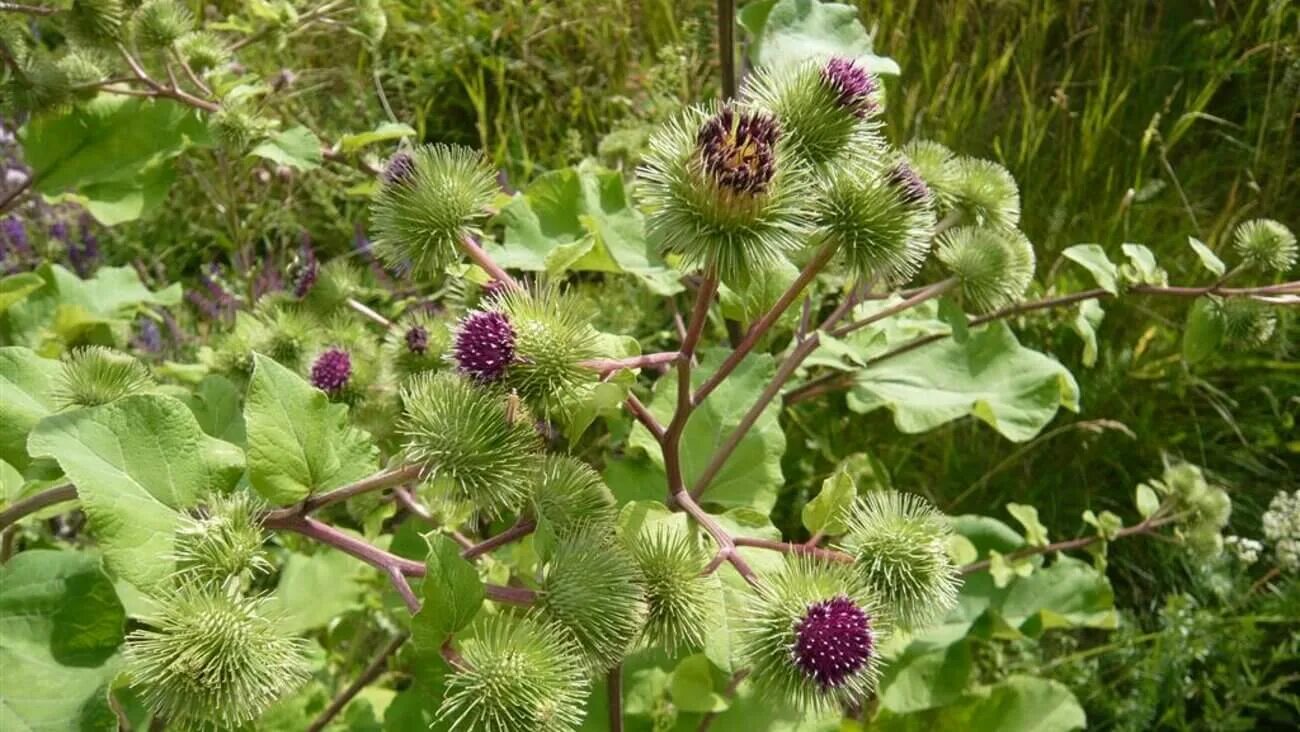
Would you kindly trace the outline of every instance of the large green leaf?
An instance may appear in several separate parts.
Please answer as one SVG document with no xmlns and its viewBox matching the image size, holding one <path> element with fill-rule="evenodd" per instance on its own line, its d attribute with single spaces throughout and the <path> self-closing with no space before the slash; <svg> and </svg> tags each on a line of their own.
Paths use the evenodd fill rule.
<svg viewBox="0 0 1300 732">
<path fill-rule="evenodd" d="M 1062 252 L 1062 256 L 1081 265 L 1090 272 L 1099 286 L 1113 295 L 1118 293 L 1118 281 L 1119 273 L 1118 266 L 1108 258 L 1101 246 L 1094 244 L 1079 244 L 1067 248 Z"/>
<path fill-rule="evenodd" d="M 854 59 L 866 69 L 878 74 L 898 75 L 901 71 L 897 63 L 890 58 L 874 55 L 873 41 L 858 18 L 857 8 L 851 5 L 813 0 L 757 0 L 744 5 L 738 16 L 739 23 L 750 35 L 750 60 L 757 66 L 785 66 L 811 58 L 845 57 Z"/>
<path fill-rule="evenodd" d="M 0 569 L 0 670 L 0 728 L 9 732 L 80 732 L 117 729 L 116 720 L 108 704 L 108 687 L 121 663 L 116 651 L 123 640 L 125 613 L 96 555 L 84 552 L 31 550 L 16 555 Z"/>
<path fill-rule="evenodd" d="M 425 537 L 430 548 L 426 561 L 427 573 L 422 584 L 423 603 L 421 608 L 412 621 L 413 641 L 424 651 L 438 650 L 449 635 L 469 625 L 481 608 L 485 593 L 484 586 L 472 562 L 460 556 L 460 548 L 445 534 L 431 533 Z"/>
<path fill-rule="evenodd" d="M 40 420 L 54 411 L 55 405 L 51 395 L 53 381 L 61 371 L 57 361 L 42 358 L 27 348 L 5 347 L 0 349 L 0 459 L 10 464 L 19 471 L 25 470 L 31 461 L 27 449 L 28 434 Z"/>
<path fill-rule="evenodd" d="M 170 557 L 181 510 L 194 506 L 199 499 L 211 492 L 230 489 L 242 473 L 242 454 L 233 446 L 204 434 L 189 409 L 179 400 L 159 394 L 132 395 L 103 406 L 51 415 L 35 426 L 27 446 L 33 456 L 54 458 L 77 488 L 84 509 L 111 571 L 142 589 L 148 589 L 171 574 Z"/>
<path fill-rule="evenodd" d="M 188 145 L 208 140 L 207 127 L 199 114 L 187 106 L 170 101 L 118 97 L 102 95 L 87 104 L 75 106 L 60 114 L 37 116 L 20 133 L 26 160 L 33 170 L 37 191 L 51 197 L 71 192 L 91 201 L 119 201 L 133 192 L 141 197 L 137 215 L 160 203 L 163 197 L 154 192 L 161 180 L 157 172 L 159 164 L 181 153 Z M 102 212 L 93 204 L 89 210 L 97 216 Z M 115 220 L 124 220 L 120 209 Z"/>
<path fill-rule="evenodd" d="M 255 147 L 248 155 L 265 158 L 279 164 L 304 171 L 308 171 L 319 167 L 322 161 L 321 143 L 318 137 L 306 127 L 298 126 L 279 133 Z"/>
<path fill-rule="evenodd" d="M 771 355 L 749 355 L 737 368 L 690 416 L 681 439 L 681 463 L 687 487 L 692 486 L 716 453 L 773 377 L 775 366 Z M 771 512 L 783 481 L 780 462 L 785 449 L 785 437 L 778 420 L 779 401 L 768 406 L 713 479 L 703 500 L 729 507 L 748 507 L 765 515 Z M 670 421 L 676 406 L 677 377 L 675 371 L 656 381 L 653 399 L 648 406 L 651 413 L 665 425 Z M 630 444 L 644 449 L 654 463 L 662 470 L 663 458 L 657 442 L 639 423 L 630 436 Z M 701 354 L 699 368 L 693 370 L 693 383 L 696 387 L 715 370 L 728 353 L 724 350 L 712 349 Z"/>
<path fill-rule="evenodd" d="M 675 274 L 669 270 L 646 239 L 642 215 L 630 204 L 621 174 L 586 162 L 579 166 L 552 171 L 537 178 L 503 208 L 497 219 L 505 228 L 504 247 L 489 246 L 500 265 L 509 268 L 549 272 L 592 271 L 634 274 L 661 293 L 669 294 L 680 289 Z"/>
<path fill-rule="evenodd" d="M 44 286 L 44 282 L 39 275 L 31 272 L 24 272 L 0 278 L 0 313 L 4 312 L 12 305 L 22 301 L 33 292 Z"/>
<path fill-rule="evenodd" d="M 193 393 L 187 394 L 184 400 L 194 413 L 201 428 L 209 435 L 241 446 L 246 443 L 244 419 L 241 409 L 241 396 L 236 385 L 224 376 L 213 374 L 203 378 Z"/>
<path fill-rule="evenodd" d="M 1085 727 L 1087 718 L 1077 700 L 1067 687 L 1057 681 L 1023 676 L 1012 676 L 997 684 L 978 689 L 955 704 L 919 713 L 897 714 L 886 711 L 877 719 L 873 728 L 891 732 L 931 732 L 935 730 L 963 730 L 969 732 L 1067 732 Z"/>
<path fill-rule="evenodd" d="M 962 641 L 936 648 L 923 643 L 913 643 L 898 657 L 890 659 L 881 678 L 879 698 L 882 708 L 895 712 L 914 712 L 947 705 L 961 697 L 971 676 L 972 662 L 970 643 Z"/>
<path fill-rule="evenodd" d="M 855 387 L 848 396 L 848 406 L 861 414 L 883 407 L 892 410 L 896 427 L 906 433 L 921 433 L 967 415 L 981 419 L 1007 438 L 1019 442 L 1032 438 L 1054 417 L 1060 405 L 1078 411 L 1078 386 L 1070 372 L 1056 360 L 1020 345 L 1008 327 L 999 321 L 974 331 L 964 344 L 949 340 L 933 343 L 876 365 L 870 365 L 858 374 Z"/>
<path fill-rule="evenodd" d="M 281 613 L 281 627 L 287 632 L 297 633 L 325 626 L 338 616 L 358 606 L 365 588 L 363 578 L 368 569 L 366 565 L 353 557 L 338 551 L 324 550 L 312 555 L 292 554 L 284 564 L 274 596 Z"/>
<path fill-rule="evenodd" d="M 347 406 L 330 402 L 325 393 L 315 388 L 293 372 L 269 358 L 254 354 L 255 363 L 245 405 L 245 422 L 250 483 L 261 495 L 276 505 L 286 505 L 299 501 L 315 492 L 341 486 L 377 472 L 376 450 L 365 433 L 349 425 Z"/>
<path fill-rule="evenodd" d="M 1009 585 L 1007 594 L 997 608 L 999 615 L 1010 625 L 1031 636 L 1036 636 L 1044 630 L 1060 627 L 1085 627 L 1111 629 L 1117 628 L 1118 620 L 1114 608 L 1113 592 L 1106 577 L 1091 565 L 1068 557 L 1060 557 L 1049 567 L 1037 571 L 1028 577 L 1017 579 Z"/>
</svg>

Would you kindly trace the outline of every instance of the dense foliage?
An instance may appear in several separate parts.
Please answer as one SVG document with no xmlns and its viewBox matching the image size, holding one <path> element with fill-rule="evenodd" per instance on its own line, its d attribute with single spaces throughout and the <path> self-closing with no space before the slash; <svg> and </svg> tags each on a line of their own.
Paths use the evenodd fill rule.
<svg viewBox="0 0 1300 732">
<path fill-rule="evenodd" d="M 1300 508 L 1294 355 L 1297 303 L 1293 144 L 1300 62 L 1297 8 L 1259 1 L 1200 11 L 1100 2 L 976 10 L 971 2 L 838 4 L 819 0 L 659 3 L 263 0 L 205 5 L 174 0 L 62 0 L 46 4 L 0 3 L 4 161 L 0 218 L 0 727 L 26 730 L 175 729 L 446 730 L 1249 729 L 1299 724 Z"/>
</svg>

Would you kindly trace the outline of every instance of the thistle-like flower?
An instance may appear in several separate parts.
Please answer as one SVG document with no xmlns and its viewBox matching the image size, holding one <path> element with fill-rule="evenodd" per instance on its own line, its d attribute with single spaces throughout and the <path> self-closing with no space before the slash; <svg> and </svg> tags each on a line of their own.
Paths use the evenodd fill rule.
<svg viewBox="0 0 1300 732">
<path fill-rule="evenodd" d="M 549 561 L 541 588 L 542 605 L 545 615 L 573 635 L 588 666 L 597 671 L 606 670 L 621 661 L 636 640 L 645 622 L 647 610 L 641 576 L 633 559 L 621 546 L 608 540 L 601 532 L 592 532 L 560 542 Z"/>
<path fill-rule="evenodd" d="M 545 458 L 535 480 L 532 498 L 537 517 L 545 520 L 556 537 L 563 541 L 587 531 L 602 531 L 612 527 L 616 516 L 616 501 L 600 475 L 588 465 L 570 456 L 549 454 Z"/>
<path fill-rule="evenodd" d="M 189 32 L 177 41 L 177 52 L 193 70 L 200 73 L 216 67 L 227 59 L 229 54 L 225 45 L 218 36 L 208 31 Z"/>
<path fill-rule="evenodd" d="M 532 406 L 547 415 L 563 412 L 584 387 L 595 381 L 597 373 L 582 366 L 583 362 L 600 356 L 598 334 L 591 326 L 585 311 L 576 300 L 552 286 L 531 290 L 513 290 L 497 299 L 493 304 L 496 310 L 505 315 L 514 332 L 514 360 L 507 371 L 504 383 L 515 390 Z"/>
<path fill-rule="evenodd" d="M 105 44 L 120 40 L 122 35 L 122 26 L 126 13 L 122 0 L 74 0 L 67 14 L 67 27 L 74 36 L 83 41 L 92 44 Z"/>
<path fill-rule="evenodd" d="M 742 284 L 753 272 L 766 268 L 802 246 L 812 226 L 805 202 L 809 192 L 809 178 L 804 168 L 791 156 L 776 120 L 769 113 L 747 106 L 729 105 L 715 111 L 692 107 L 653 134 L 640 176 L 644 201 L 648 207 L 647 234 L 664 251 L 680 254 L 688 266 L 711 270 L 730 284 Z"/>
<path fill-rule="evenodd" d="M 925 500 L 916 495 L 889 490 L 869 492 L 857 501 L 849 520 L 849 530 L 843 539 L 843 549 L 855 557 L 854 566 L 864 581 L 875 590 L 891 618 L 905 628 L 918 628 L 940 617 L 955 605 L 960 580 L 947 552 L 946 542 L 952 531 L 948 519 Z"/>
<path fill-rule="evenodd" d="M 401 318 L 386 334 L 385 347 L 386 360 L 399 380 L 405 380 L 416 374 L 441 368 L 446 362 L 445 357 L 451 346 L 451 332 L 447 325 L 431 315 L 417 310 Z"/>
<path fill-rule="evenodd" d="M 710 603 L 715 594 L 716 577 L 702 576 L 709 560 L 696 540 L 685 533 L 661 527 L 642 532 L 629 548 L 643 578 L 647 607 L 647 615 L 642 635 L 647 643 L 663 647 L 672 655 L 680 649 L 699 648 L 703 644 L 710 616 Z"/>
<path fill-rule="evenodd" d="M 302 299 L 308 295 L 316 283 L 320 273 L 320 264 L 308 240 L 304 242 L 288 267 L 288 274 L 291 290 L 295 298 Z"/>
<path fill-rule="evenodd" d="M 962 213 L 963 223 L 1011 229 L 1018 225 L 1020 216 L 1020 200 L 1018 186 L 1014 178 L 1006 168 L 996 162 L 962 156 L 951 163 L 952 185 L 950 192 L 950 202 L 953 209 Z"/>
<path fill-rule="evenodd" d="M 373 227 L 376 235 L 375 249 L 378 256 L 393 268 L 410 268 L 418 274 L 436 274 L 457 259 L 461 239 L 481 236 L 480 224 L 485 217 L 496 193 L 495 177 L 481 155 L 467 148 L 442 145 L 427 145 L 406 153 L 399 153 L 385 171 L 383 184 L 372 206 Z"/>
<path fill-rule="evenodd" d="M 457 645 L 464 664 L 447 677 L 446 690 L 437 718 L 455 732 L 564 732 L 577 729 L 584 716 L 584 705 L 588 690 L 588 676 L 575 643 L 564 629 L 532 618 L 493 615 L 474 627 L 472 636 Z"/>
<path fill-rule="evenodd" d="M 53 387 L 53 398 L 60 408 L 87 407 L 99 406 L 129 395 L 149 391 L 155 384 L 155 380 L 147 367 L 132 356 L 103 346 L 86 346 L 75 349 L 67 354 L 61 363 L 61 370 Z"/>
<path fill-rule="evenodd" d="M 420 374 L 412 377 L 401 393 L 406 409 L 397 429 L 405 438 L 405 455 L 408 461 L 427 466 L 429 483 L 446 497 L 467 502 L 489 516 L 497 516 L 519 507 L 528 497 L 542 444 L 527 415 L 511 404 L 508 396 L 494 389 L 480 387 L 458 374 L 445 372 L 436 374 Z"/>
<path fill-rule="evenodd" d="M 316 358 L 311 367 L 310 380 L 313 386 L 329 394 L 336 394 L 340 392 L 347 386 L 352 375 L 352 361 L 348 352 L 342 348 L 332 347 L 327 349 Z"/>
<path fill-rule="evenodd" d="M 173 555 L 178 575 L 182 582 L 221 588 L 232 578 L 249 578 L 269 572 L 272 568 L 263 547 L 265 538 L 258 514 L 258 507 L 251 493 L 243 491 L 228 496 L 214 496 L 200 515 L 184 517 L 173 543 Z"/>
<path fill-rule="evenodd" d="M 939 242 L 936 255 L 959 281 L 963 298 L 981 312 L 991 311 L 1018 301 L 1031 283 L 1036 262 L 1033 246 L 1020 231 L 985 227 L 963 226 L 946 232 Z"/>
<path fill-rule="evenodd" d="M 132 19 L 134 40 L 140 47 L 150 49 L 163 49 L 169 47 L 193 29 L 194 19 L 188 8 L 175 0 L 148 0 L 136 10 Z"/>
<path fill-rule="evenodd" d="M 291 369 L 299 369 L 305 356 L 315 345 L 319 324 L 295 305 L 273 305 L 262 310 L 259 315 L 264 327 L 258 330 L 254 350 L 264 354 Z"/>
<path fill-rule="evenodd" d="M 1270 305 L 1247 298 L 1228 298 L 1219 302 L 1217 310 L 1223 324 L 1223 341 L 1238 348 L 1254 348 L 1267 343 L 1272 337 L 1276 329 L 1276 314 Z"/>
<path fill-rule="evenodd" d="M 453 349 L 451 355 L 459 370 L 464 374 L 482 383 L 492 383 L 500 381 L 515 359 L 515 330 L 506 314 L 495 311 L 475 311 L 461 320 L 455 332 Z"/>
<path fill-rule="evenodd" d="M 275 618 L 266 613 L 267 599 L 247 597 L 196 585 L 184 584 L 155 598 L 157 610 L 149 619 L 150 628 L 129 633 L 125 653 L 132 685 L 139 689 L 147 706 L 156 714 L 181 727 L 230 729 L 253 722 L 275 702 L 308 680 L 309 672 L 304 641 L 280 632 Z"/>
<path fill-rule="evenodd" d="M 925 183 L 935 198 L 946 208 L 952 208 L 952 193 L 956 186 L 956 177 L 954 172 L 955 154 L 947 147 L 939 143 L 927 140 L 914 140 L 902 148 L 902 153 L 914 171 Z"/>
<path fill-rule="evenodd" d="M 744 93 L 745 98 L 780 121 L 781 133 L 788 139 L 794 153 L 815 170 L 824 170 L 836 163 L 853 159 L 858 163 L 870 163 L 884 152 L 884 143 L 877 131 L 880 126 L 875 120 L 881 110 L 880 97 L 881 88 L 878 79 L 850 59 L 833 58 L 827 61 L 808 61 L 793 67 L 769 67 L 754 74 Z"/>
<path fill-rule="evenodd" d="M 880 174 L 864 166 L 851 166 L 831 173 L 815 204 L 818 225 L 827 242 L 835 246 L 838 254 L 846 261 L 855 278 L 865 280 L 878 276 L 898 285 L 910 279 L 922 265 L 928 252 L 935 224 L 932 203 L 928 190 L 907 164 L 901 162 Z"/>
<path fill-rule="evenodd" d="M 1272 219 L 1257 219 L 1242 223 L 1236 229 L 1234 235 L 1234 247 L 1245 264 L 1252 267 L 1286 273 L 1296 263 L 1298 252 L 1296 237 L 1286 226 Z"/>
<path fill-rule="evenodd" d="M 761 696 L 775 699 L 805 710 L 823 711 L 860 698 L 873 689 L 879 674 L 879 653 L 886 631 L 879 607 L 867 587 L 845 565 L 819 566 L 805 557 L 789 557 L 780 571 L 766 577 L 744 608 L 740 653 Z"/>
</svg>

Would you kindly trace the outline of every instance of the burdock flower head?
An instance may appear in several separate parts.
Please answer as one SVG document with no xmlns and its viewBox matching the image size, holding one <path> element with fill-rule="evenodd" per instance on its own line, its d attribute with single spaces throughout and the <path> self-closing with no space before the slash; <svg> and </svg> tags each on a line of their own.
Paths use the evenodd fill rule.
<svg viewBox="0 0 1300 732">
<path fill-rule="evenodd" d="M 383 182 L 390 185 L 399 185 L 409 181 L 414 171 L 414 164 L 411 154 L 406 151 L 399 151 L 390 158 L 381 174 Z"/>
<path fill-rule="evenodd" d="M 415 374 L 438 369 L 446 365 L 446 357 L 452 337 L 447 325 L 430 314 L 418 310 L 403 316 L 385 336 L 385 360 L 399 380 L 404 380 Z"/>
<path fill-rule="evenodd" d="M 892 283 L 902 283 L 911 278 L 921 266 L 928 254 L 935 223 L 933 208 L 928 189 L 905 162 L 900 162 L 879 174 L 866 166 L 846 166 L 829 174 L 825 185 L 815 204 L 820 231 L 828 243 L 836 247 L 838 254 L 848 265 L 855 277 L 864 280 L 879 276 Z"/>
<path fill-rule="evenodd" d="M 133 394 L 143 393 L 154 387 L 155 381 L 150 369 L 131 355 L 102 346 L 83 346 L 68 353 L 61 362 L 61 370 L 53 382 L 52 397 L 61 408 L 90 407 L 102 405 Z"/>
<path fill-rule="evenodd" d="M 1234 247 L 1246 265 L 1266 270 L 1286 272 L 1294 265 L 1300 252 L 1295 235 L 1284 225 L 1272 219 L 1255 219 L 1239 225 L 1234 232 Z"/>
<path fill-rule="evenodd" d="M 880 125 L 877 118 L 882 110 L 880 82 L 854 60 L 843 58 L 833 58 L 826 61 L 811 60 L 794 66 L 773 67 L 757 72 L 744 91 L 744 98 L 779 119 L 783 133 L 789 138 L 794 154 L 815 169 L 824 171 L 844 163 L 877 165 L 876 161 L 884 151 L 884 142 L 878 132 Z"/>
<path fill-rule="evenodd" d="M 1032 245 L 1024 234 L 1016 230 L 982 226 L 965 226 L 948 231 L 938 244 L 937 256 L 959 281 L 962 298 L 980 312 L 988 312 L 1018 301 L 1027 289 L 1033 278 L 1036 260 Z"/>
<path fill-rule="evenodd" d="M 789 557 L 778 572 L 768 575 L 744 608 L 740 652 L 761 695 L 767 695 L 803 710 L 822 711 L 852 700 L 859 700 L 874 687 L 879 674 L 879 649 L 886 638 L 888 626 L 872 591 L 847 566 L 818 564 L 805 557 Z"/>
<path fill-rule="evenodd" d="M 652 138 L 641 174 L 644 200 L 649 209 L 648 234 L 663 250 L 681 255 L 688 266 L 710 269 L 727 282 L 744 282 L 752 273 L 767 268 L 804 243 L 810 224 L 804 202 L 808 191 L 807 172 L 785 151 L 784 132 L 773 115 L 749 105 L 733 104 L 718 108 L 691 108 L 663 127 Z"/>
<path fill-rule="evenodd" d="M 417 355 L 423 355 L 427 352 L 429 344 L 429 332 L 423 325 L 414 325 L 406 329 L 403 338 L 407 351 L 412 354 Z"/>
<path fill-rule="evenodd" d="M 461 372 L 482 383 L 491 383 L 499 381 L 514 360 L 516 335 L 509 318 L 503 313 L 495 311 L 478 311 L 470 314 L 461 321 L 455 333 L 452 358 Z"/>
<path fill-rule="evenodd" d="M 337 347 L 333 347 L 326 350 L 317 357 L 311 367 L 310 378 L 312 385 L 331 395 L 340 392 L 348 383 L 352 374 L 352 364 L 350 355 L 347 351 Z"/>
</svg>

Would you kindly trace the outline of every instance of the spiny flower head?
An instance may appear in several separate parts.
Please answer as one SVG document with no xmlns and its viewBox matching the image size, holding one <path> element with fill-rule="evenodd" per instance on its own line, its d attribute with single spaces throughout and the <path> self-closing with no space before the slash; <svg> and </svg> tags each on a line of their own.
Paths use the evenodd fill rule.
<svg viewBox="0 0 1300 732">
<path fill-rule="evenodd" d="M 391 268 L 411 268 L 417 274 L 436 274 L 457 259 L 461 239 L 481 236 L 480 224 L 487 214 L 497 190 L 494 174 L 480 154 L 467 148 L 440 144 L 424 146 L 398 156 L 409 156 L 409 162 L 391 163 L 371 209 L 376 237 L 375 252 Z"/>
<path fill-rule="evenodd" d="M 186 584 L 155 597 L 156 611 L 148 620 L 150 628 L 128 633 L 125 654 L 132 685 L 139 689 L 149 710 L 182 728 L 195 727 L 235 728 L 253 722 L 275 702 L 305 682 L 310 675 L 303 641 L 280 631 L 276 618 L 267 613 L 267 599 L 248 597 L 198 585 Z"/>
<path fill-rule="evenodd" d="M 461 372 L 480 382 L 489 383 L 500 381 L 515 358 L 515 331 L 508 317 L 503 313 L 495 311 L 478 311 L 470 314 L 461 321 L 455 333 L 452 357 Z"/>
<path fill-rule="evenodd" d="M 495 300 L 494 309 L 505 317 L 514 333 L 514 359 L 506 372 L 505 384 L 516 391 L 532 406 L 546 415 L 562 413 L 582 390 L 596 379 L 595 373 L 581 364 L 600 356 L 598 334 L 591 326 L 585 310 L 575 298 L 553 286 L 544 286 L 533 290 L 515 289 Z"/>
<path fill-rule="evenodd" d="M 564 540 L 584 532 L 604 530 L 612 526 L 616 517 L 616 501 L 600 475 L 592 467 L 577 459 L 567 455 L 547 454 L 536 476 L 532 498 L 537 517 L 545 520 L 558 539 Z"/>
<path fill-rule="evenodd" d="M 285 366 L 296 370 L 300 367 L 304 357 L 315 345 L 319 323 L 298 307 L 290 304 L 279 304 L 261 308 L 258 314 L 264 327 L 258 330 L 257 338 L 253 346 L 255 350 L 268 356 Z"/>
<path fill-rule="evenodd" d="M 1271 500 L 1267 510 L 1262 517 L 1262 528 L 1264 536 L 1273 546 L 1278 568 L 1288 571 L 1300 571 L 1300 491 L 1289 493 L 1280 490 Z"/>
<path fill-rule="evenodd" d="M 439 369 L 446 364 L 446 355 L 451 346 L 452 335 L 447 325 L 429 313 L 417 310 L 402 317 L 386 334 L 385 349 L 386 361 L 399 380 L 404 380 L 416 374 Z"/>
<path fill-rule="evenodd" d="M 928 187 L 914 168 L 905 161 L 900 161 L 890 168 L 885 174 L 885 181 L 899 191 L 903 199 L 909 203 L 918 204 L 931 199 L 932 195 Z"/>
<path fill-rule="evenodd" d="M 780 570 L 762 577 L 762 582 L 743 607 L 740 634 L 742 662 L 751 669 L 751 678 L 760 694 L 808 711 L 825 711 L 862 698 L 874 688 L 879 674 L 880 658 L 876 651 L 884 641 L 889 627 L 873 594 L 848 566 L 817 563 L 807 557 L 788 557 Z"/>
<path fill-rule="evenodd" d="M 447 677 L 445 695 L 439 708 L 438 720 L 455 732 L 564 732 L 577 729 L 582 722 L 588 687 L 588 674 L 572 636 L 562 628 L 533 618 L 499 614 L 488 617 L 474 627 L 471 636 L 457 645 L 464 664 Z"/>
<path fill-rule="evenodd" d="M 383 182 L 390 185 L 400 185 L 410 180 L 414 172 L 414 162 L 410 153 L 406 151 L 398 151 L 388 160 L 382 173 Z"/>
<path fill-rule="evenodd" d="M 61 408 L 92 407 L 108 403 L 122 397 L 146 391 L 155 386 L 154 378 L 146 366 L 130 355 L 102 346 L 86 346 L 75 349 L 67 354 L 61 363 L 61 370 L 54 384 L 53 397 Z"/>
<path fill-rule="evenodd" d="M 839 257 L 844 259 L 855 277 L 861 280 L 882 277 L 892 283 L 901 283 L 910 279 L 922 265 L 928 253 L 934 226 L 934 216 L 929 197 L 916 198 L 907 181 L 899 183 L 864 166 L 852 166 L 830 172 L 814 206 L 820 230 L 828 243 L 835 246 Z"/>
<path fill-rule="evenodd" d="M 640 175 L 642 199 L 648 208 L 647 234 L 664 251 L 681 255 L 687 266 L 713 270 L 728 283 L 743 282 L 753 272 L 769 266 L 802 246 L 811 227 L 804 201 L 810 185 L 806 172 L 787 152 L 773 116 L 749 106 L 734 104 L 719 108 L 691 107 L 663 126 L 652 136 Z"/>
<path fill-rule="evenodd" d="M 68 27 L 74 37 L 90 44 L 101 44 L 120 40 L 123 21 L 126 15 L 123 0 L 74 0 L 67 14 Z"/>
<path fill-rule="evenodd" d="M 593 531 L 560 542 L 549 562 L 540 590 L 545 615 L 570 632 L 578 644 L 588 665 L 594 670 L 603 671 L 620 662 L 635 641 L 645 622 L 646 605 L 639 571 L 631 556 L 619 545 L 610 541 L 603 532 Z"/>
<path fill-rule="evenodd" d="M 925 625 L 950 610 L 955 603 L 959 586 L 957 571 L 949 557 L 946 544 L 952 530 L 948 519 L 920 496 L 891 490 L 869 492 L 857 501 L 849 518 L 849 530 L 843 540 L 843 548 L 855 558 L 854 566 L 864 581 L 875 590 L 891 618 L 904 627 L 915 628 Z"/>
<path fill-rule="evenodd" d="M 316 358 L 311 367 L 310 378 L 312 385 L 327 393 L 338 393 L 347 385 L 352 374 L 352 361 L 348 352 L 342 348 L 332 347 L 327 349 Z"/>
<path fill-rule="evenodd" d="M 1296 263 L 1298 251 L 1296 237 L 1288 228 L 1279 222 L 1269 219 L 1258 219 L 1244 222 L 1235 229 L 1233 245 L 1245 264 L 1262 269 L 1286 273 Z"/>
<path fill-rule="evenodd" d="M 1276 329 L 1276 315 L 1272 307 L 1268 304 L 1247 298 L 1228 298 L 1219 302 L 1217 312 L 1223 323 L 1223 338 L 1226 343 L 1241 348 L 1251 348 L 1263 345 L 1271 339 Z"/>
<path fill-rule="evenodd" d="M 429 332 L 423 325 L 413 325 L 405 330 L 403 338 L 407 351 L 412 354 L 417 355 L 423 355 L 427 352 L 429 344 Z"/>
<path fill-rule="evenodd" d="M 193 70 L 200 73 L 216 67 L 226 60 L 229 54 L 225 45 L 219 37 L 208 31 L 198 31 L 185 34 L 179 39 L 177 45 L 177 52 Z"/>
<path fill-rule="evenodd" d="M 222 587 L 232 578 L 251 577 L 269 572 L 272 567 L 263 548 L 264 536 L 258 513 L 258 507 L 250 492 L 243 491 L 227 496 L 214 496 L 202 513 L 184 518 L 173 543 L 173 553 L 179 577 L 185 582 Z"/>
<path fill-rule="evenodd" d="M 468 503 L 488 516 L 497 516 L 519 507 L 528 496 L 542 445 L 529 417 L 503 392 L 479 386 L 459 374 L 444 372 L 418 374 L 410 379 L 401 393 L 405 411 L 398 428 L 406 442 L 404 450 L 407 461 L 427 466 L 427 482 L 445 497 Z"/>
<path fill-rule="evenodd" d="M 755 106 L 775 116 L 794 156 L 814 170 L 824 172 L 850 165 L 863 165 L 875 169 L 885 150 L 884 139 L 879 135 L 880 87 L 875 78 L 852 60 L 834 57 L 828 61 L 811 60 L 792 66 L 768 67 L 753 74 L 743 91 L 743 97 Z"/>
<path fill-rule="evenodd" d="M 795 641 L 792 651 L 793 660 L 800 670 L 823 688 L 838 688 L 869 663 L 876 651 L 870 616 L 854 601 L 845 596 L 838 596 L 831 599 L 816 602 L 809 605 L 805 614 L 795 625 Z"/>
<path fill-rule="evenodd" d="M 700 648 L 703 644 L 710 615 L 710 599 L 716 596 L 717 577 L 703 575 L 708 559 L 696 540 L 684 532 L 674 531 L 662 526 L 641 533 L 630 545 L 630 550 L 643 578 L 647 607 L 647 615 L 643 631 L 644 640 L 649 644 L 664 647 L 671 655 L 683 648 Z"/>
<path fill-rule="evenodd" d="M 1036 262 L 1033 246 L 1020 231 L 986 227 L 963 226 L 946 232 L 940 240 L 936 255 L 959 281 L 963 298 L 979 311 L 988 312 L 1018 301 L 1029 287 L 1033 277 Z"/>
<path fill-rule="evenodd" d="M 949 199 L 954 210 L 961 212 L 964 223 L 1011 229 L 1018 225 L 1020 217 L 1020 199 L 1018 186 L 1014 178 L 1006 168 L 993 161 L 961 156 L 951 163 L 952 180 Z"/>
<path fill-rule="evenodd" d="M 141 48 L 156 49 L 167 48 L 193 29 L 194 19 L 188 8 L 175 0 L 148 0 L 136 10 L 132 19 L 134 40 Z"/>
</svg>

